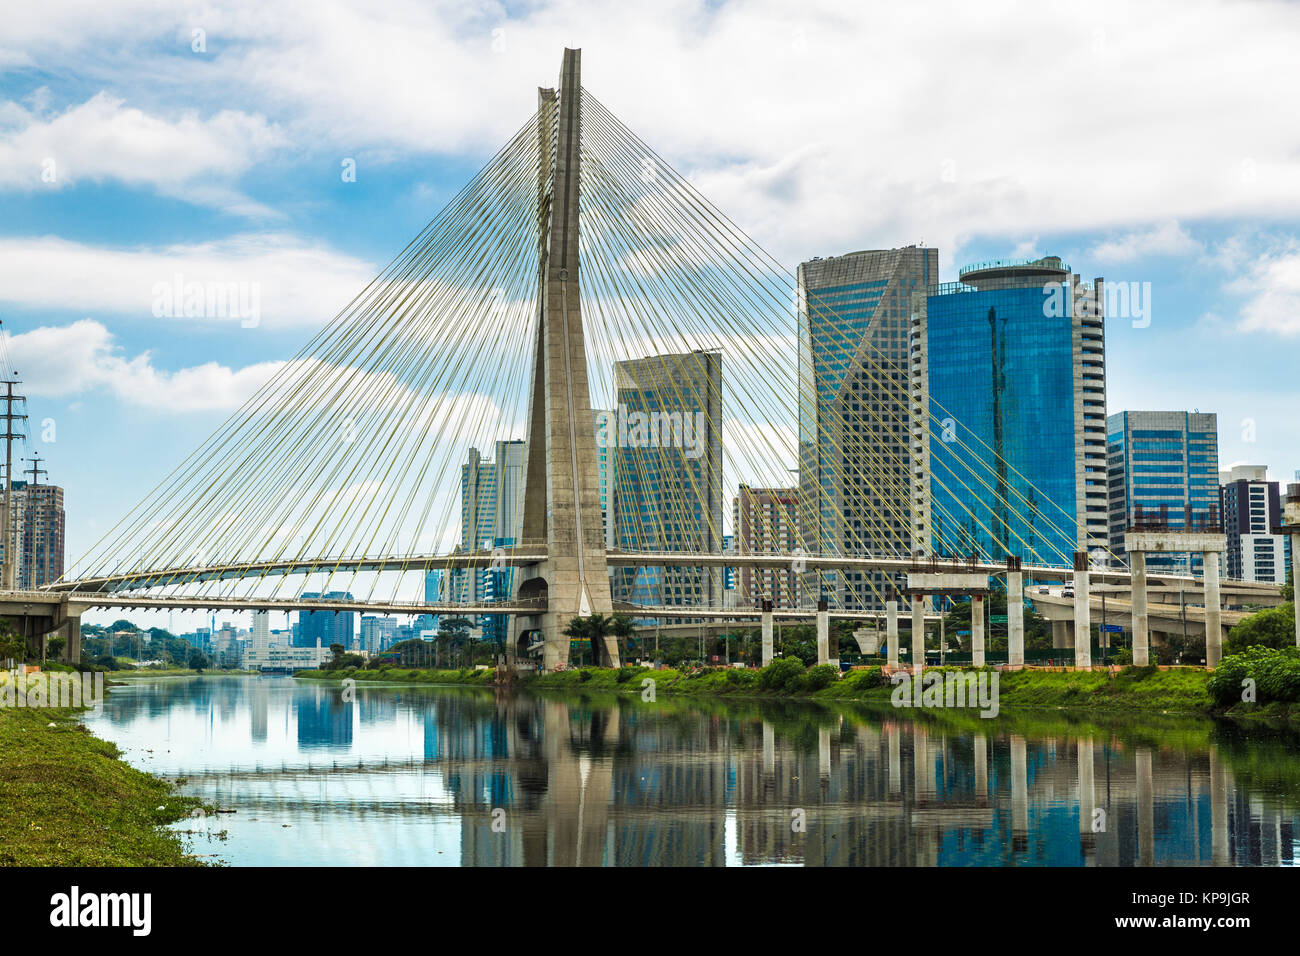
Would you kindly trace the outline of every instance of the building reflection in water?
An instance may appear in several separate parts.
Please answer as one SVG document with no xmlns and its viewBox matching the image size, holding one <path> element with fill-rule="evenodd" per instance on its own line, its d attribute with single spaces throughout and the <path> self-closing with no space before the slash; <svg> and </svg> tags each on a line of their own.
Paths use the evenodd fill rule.
<svg viewBox="0 0 1300 956">
<path fill-rule="evenodd" d="M 478 690 L 358 687 L 352 701 L 335 686 L 251 679 L 142 688 L 111 700 L 101 721 L 108 735 L 143 749 L 157 734 L 181 735 L 188 721 L 214 740 L 206 748 L 172 747 L 169 771 L 187 778 L 194 791 L 271 817 L 271 810 L 319 823 L 316 839 L 347 845 L 370 842 L 377 858 L 402 852 L 401 863 L 444 862 L 478 865 L 639 866 L 770 864 L 831 865 L 1290 865 L 1299 839 L 1295 780 L 1300 779 L 1300 736 L 1249 737 L 1234 729 L 1210 728 L 1203 746 L 1161 741 L 1158 728 L 1073 731 L 1064 721 L 1009 733 L 1007 720 L 987 721 L 987 730 L 896 711 L 834 710 L 791 702 L 685 702 L 496 695 Z M 292 863 L 307 844 L 279 825 L 260 838 L 258 861 Z M 245 744 L 230 738 L 224 727 L 247 727 Z"/>
</svg>

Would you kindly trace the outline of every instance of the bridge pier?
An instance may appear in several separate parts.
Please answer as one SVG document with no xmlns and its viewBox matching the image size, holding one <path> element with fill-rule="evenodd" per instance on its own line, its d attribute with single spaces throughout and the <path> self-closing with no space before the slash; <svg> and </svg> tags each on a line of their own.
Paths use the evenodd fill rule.
<svg viewBox="0 0 1300 956">
<path fill-rule="evenodd" d="M 925 599 L 923 595 L 913 594 L 911 598 L 912 638 L 912 672 L 918 676 L 923 673 L 925 661 L 925 623 L 924 619 Z"/>
<path fill-rule="evenodd" d="M 898 621 L 899 603 L 897 599 L 892 599 L 886 602 L 886 616 L 888 665 L 895 669 L 899 667 L 899 632 Z"/>
<path fill-rule="evenodd" d="M 829 663 L 829 623 L 828 602 L 823 599 L 818 601 L 816 619 L 817 662 L 820 665 Z"/>
<path fill-rule="evenodd" d="M 1051 622 L 1052 628 L 1052 646 L 1054 650 L 1074 648 L 1074 622 L 1069 620 L 1056 620 Z"/>
<path fill-rule="evenodd" d="M 774 646 L 773 633 L 774 629 L 773 608 L 773 601 L 764 599 L 761 606 L 761 664 L 764 668 L 772 662 L 774 654 Z"/>
<path fill-rule="evenodd" d="M 1024 667 L 1024 609 L 1023 596 L 1024 580 L 1020 559 L 1016 557 L 1008 558 L 1007 587 L 1008 663 L 1010 667 Z"/>
<path fill-rule="evenodd" d="M 1091 636 L 1089 555 L 1085 552 L 1076 552 L 1074 556 L 1074 635 L 1075 667 L 1081 669 L 1091 669 Z"/>
<path fill-rule="evenodd" d="M 1206 666 L 1211 669 L 1217 666 L 1222 656 L 1222 641 L 1220 575 L 1218 553 L 1207 551 L 1202 553 L 1203 561 L 1203 580 L 1205 607 Z"/>
<path fill-rule="evenodd" d="M 982 667 L 985 662 L 985 642 L 984 599 L 982 595 L 972 595 L 971 602 L 972 636 L 971 647 L 973 667 Z"/>
<path fill-rule="evenodd" d="M 1145 551 L 1135 551 L 1130 553 L 1132 627 L 1132 655 L 1134 666 L 1149 666 L 1150 634 L 1148 616 L 1148 601 Z"/>
</svg>

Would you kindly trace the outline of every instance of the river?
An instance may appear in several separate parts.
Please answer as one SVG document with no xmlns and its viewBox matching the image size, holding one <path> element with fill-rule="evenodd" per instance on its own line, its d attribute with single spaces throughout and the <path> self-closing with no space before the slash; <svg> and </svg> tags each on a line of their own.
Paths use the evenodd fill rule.
<svg viewBox="0 0 1300 956">
<path fill-rule="evenodd" d="M 118 744 L 131 764 L 180 783 L 180 790 L 221 811 L 177 823 L 191 852 L 231 865 L 965 865 L 1292 865 L 1300 853 L 1300 736 L 1293 731 L 1151 717 L 1128 723 L 1003 713 L 996 719 L 784 701 L 512 695 L 470 688 L 359 685 L 351 695 L 339 686 L 275 677 L 140 678 L 113 689 L 101 711 L 85 716 L 93 732 Z"/>
</svg>

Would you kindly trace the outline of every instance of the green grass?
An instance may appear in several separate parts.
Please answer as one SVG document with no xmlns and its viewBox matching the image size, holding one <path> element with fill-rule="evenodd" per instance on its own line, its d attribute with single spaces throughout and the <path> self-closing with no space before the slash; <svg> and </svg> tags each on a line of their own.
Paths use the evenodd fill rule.
<svg viewBox="0 0 1300 956">
<path fill-rule="evenodd" d="M 1128 667 L 1113 675 L 1107 671 L 1067 672 L 1041 670 L 1004 671 L 999 674 L 999 707 L 1183 714 L 1211 714 L 1214 708 L 1206 688 L 1208 672 L 1193 668 L 1164 670 Z M 889 685 L 873 687 L 870 671 L 854 671 L 817 692 L 762 689 L 758 671 L 716 668 L 693 673 L 672 670 L 626 669 L 632 672 L 620 683 L 618 670 L 589 668 L 542 675 L 525 675 L 519 679 L 519 687 L 542 689 L 604 691 L 641 694 L 644 677 L 654 678 L 656 694 L 735 697 L 806 698 L 818 700 L 853 700 L 888 704 L 893 688 Z M 492 685 L 493 671 L 442 671 L 387 668 L 375 670 L 303 671 L 295 676 L 318 679 L 398 682 L 403 683 Z"/>
<path fill-rule="evenodd" d="M 4 708 L 0 710 L 0 865 L 41 866 L 173 866 L 201 864 L 184 853 L 180 837 L 162 827 L 186 816 L 199 801 L 173 795 L 170 784 L 121 762 L 116 746 L 93 736 L 81 723 L 75 710 Z"/>
</svg>

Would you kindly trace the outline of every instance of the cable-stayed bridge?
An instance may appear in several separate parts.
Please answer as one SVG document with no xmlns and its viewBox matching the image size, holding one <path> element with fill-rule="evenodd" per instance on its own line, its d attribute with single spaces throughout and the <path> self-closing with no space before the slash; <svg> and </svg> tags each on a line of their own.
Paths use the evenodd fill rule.
<svg viewBox="0 0 1300 956">
<path fill-rule="evenodd" d="M 623 610 L 645 619 L 761 619 L 765 660 L 771 657 L 771 621 L 777 616 L 815 618 L 823 657 L 830 616 L 884 619 L 895 663 L 900 605 L 910 603 L 913 661 L 923 660 L 928 601 L 933 595 L 987 597 L 994 576 L 1008 592 L 1009 662 L 1022 664 L 1025 581 L 1071 582 L 1084 595 L 1092 580 L 1134 584 L 1135 661 L 1146 660 L 1145 570 L 1086 550 L 1078 522 L 975 436 L 934 459 L 842 427 L 810 430 L 822 389 L 851 368 L 876 390 L 858 411 L 869 432 L 910 435 L 918 448 L 952 422 L 944 409 L 917 405 L 905 366 L 875 350 L 847 318 L 832 336 L 845 342 L 842 360 L 829 370 L 808 362 L 794 278 L 581 86 L 579 51 L 566 50 L 558 88 L 539 90 L 537 111 L 408 246 L 289 362 L 52 586 L 0 600 L 0 613 L 32 617 L 69 635 L 68 654 L 79 654 L 79 614 L 91 607 L 263 610 L 371 610 L 402 614 L 510 615 L 509 655 L 540 636 L 547 670 L 567 663 L 571 618 Z M 784 546 L 726 552 L 723 488 L 780 488 L 812 459 L 817 462 L 817 500 L 804 500 Z M 798 607 L 782 606 L 758 593 L 749 608 L 723 606 L 721 576 L 727 567 L 786 571 L 799 585 Z M 1206 634 L 1217 662 L 1221 593 L 1216 561 L 1205 563 Z M 496 447 L 498 472 L 484 495 L 463 461 Z M 851 512 L 835 489 L 869 489 L 874 507 Z M 954 528 L 979 529 L 997 553 L 973 553 Z M 475 583 L 488 570 L 509 590 L 483 601 Z M 1268 603 L 1278 589 L 1228 583 L 1229 591 Z M 1074 633 L 1090 633 L 1090 602 L 1074 601 Z M 1210 527 L 1185 550 L 1223 550 Z M 620 663 L 613 637 L 594 650 L 605 665 Z M 1075 642 L 1077 664 L 1091 665 L 1087 639 Z M 982 614 L 972 639 L 977 661 L 983 660 Z M 1178 536 L 1149 544 L 1152 550 L 1178 550 Z M 521 478 L 506 493 L 507 457 Z M 941 505 L 929 495 L 932 484 L 949 492 Z M 917 522 L 934 507 L 945 521 Z M 496 532 L 484 541 L 473 530 L 489 524 Z M 833 304 L 814 300 L 812 306 L 834 317 Z M 823 446 L 807 455 L 808 434 Z"/>
</svg>

